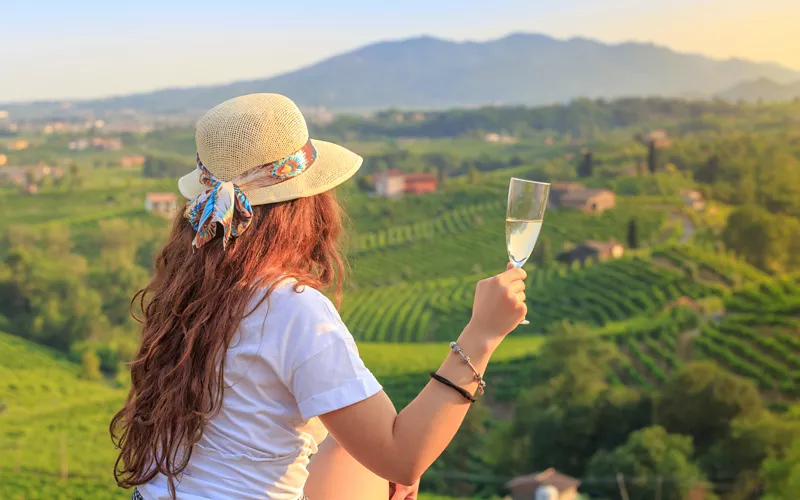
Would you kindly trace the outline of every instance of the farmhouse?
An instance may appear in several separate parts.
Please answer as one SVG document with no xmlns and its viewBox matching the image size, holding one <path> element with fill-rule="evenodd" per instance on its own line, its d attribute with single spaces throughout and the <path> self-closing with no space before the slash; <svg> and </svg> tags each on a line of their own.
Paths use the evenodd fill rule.
<svg viewBox="0 0 800 500">
<path fill-rule="evenodd" d="M 415 173 L 407 174 L 395 169 L 392 169 L 374 174 L 375 192 L 380 195 L 386 197 L 395 197 L 407 193 L 418 195 L 437 191 L 438 181 L 436 175 L 431 173 Z"/>
<path fill-rule="evenodd" d="M 559 262 L 570 264 L 574 262 L 580 262 L 583 266 L 587 260 L 604 261 L 619 259 L 624 255 L 624 246 L 613 239 L 607 242 L 602 242 L 590 240 L 585 242 L 559 254 L 556 258 Z"/>
<path fill-rule="evenodd" d="M 174 213 L 177 207 L 177 198 L 175 193 L 160 193 L 155 192 L 151 193 L 147 193 L 145 200 L 145 209 L 147 212 L 162 216 L 171 217 Z"/>
<path fill-rule="evenodd" d="M 489 133 L 484 136 L 484 139 L 486 142 L 500 144 L 513 144 L 518 142 L 518 139 L 516 137 L 503 134 L 493 133 Z"/>
<path fill-rule="evenodd" d="M 567 208 L 581 210 L 587 213 L 601 213 L 616 206 L 616 196 L 612 191 L 605 189 L 589 189 L 580 184 L 574 183 L 555 183 L 551 185 L 549 197 L 549 203 L 552 208 Z"/>
<path fill-rule="evenodd" d="M 681 199 L 684 205 L 696 211 L 704 210 L 706 203 L 705 198 L 701 192 L 697 190 L 682 190 L 680 193 Z"/>
<path fill-rule="evenodd" d="M 506 486 L 512 493 L 511 498 L 514 500 L 529 500 L 540 497 L 536 493 L 541 492 L 551 491 L 558 494 L 550 497 L 560 500 L 576 500 L 578 497 L 578 488 L 581 482 L 577 479 L 561 473 L 552 468 L 548 468 L 547 470 L 533 474 L 517 477 L 508 482 Z M 542 497 L 547 498 L 543 494 Z"/>
</svg>

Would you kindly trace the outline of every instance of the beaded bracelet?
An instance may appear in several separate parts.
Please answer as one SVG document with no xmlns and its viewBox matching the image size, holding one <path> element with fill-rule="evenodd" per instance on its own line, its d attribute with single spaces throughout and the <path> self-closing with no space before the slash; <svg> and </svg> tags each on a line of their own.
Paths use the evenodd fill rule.
<svg viewBox="0 0 800 500">
<path fill-rule="evenodd" d="M 473 372 L 473 377 L 478 384 L 477 394 L 483 395 L 486 384 L 481 374 L 477 370 L 471 362 L 470 358 L 464 353 L 459 345 L 454 341 L 450 342 L 450 347 L 452 351 L 460 356 L 463 362 L 467 364 Z"/>
</svg>

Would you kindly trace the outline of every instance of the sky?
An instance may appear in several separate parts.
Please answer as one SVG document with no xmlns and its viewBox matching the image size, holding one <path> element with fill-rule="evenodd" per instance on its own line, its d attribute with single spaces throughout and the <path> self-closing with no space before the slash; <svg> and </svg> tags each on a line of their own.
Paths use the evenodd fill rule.
<svg viewBox="0 0 800 500">
<path fill-rule="evenodd" d="M 376 41 L 430 35 L 453 40 L 488 40 L 514 32 L 542 33 L 559 38 L 582 36 L 606 42 L 649 41 L 683 52 L 701 53 L 718 58 L 736 57 L 760 61 L 772 61 L 800 70 L 800 36 L 795 33 L 800 20 L 800 0 L 478 0 L 283 0 L 131 0 L 0 0 L 0 102 L 92 98 L 172 87 L 203 85 L 266 77 L 296 69 Z"/>
</svg>

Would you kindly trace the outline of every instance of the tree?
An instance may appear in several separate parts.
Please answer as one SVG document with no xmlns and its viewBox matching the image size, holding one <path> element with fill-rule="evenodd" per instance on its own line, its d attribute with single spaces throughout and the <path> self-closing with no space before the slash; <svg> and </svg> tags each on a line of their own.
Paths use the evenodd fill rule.
<svg viewBox="0 0 800 500">
<path fill-rule="evenodd" d="M 472 167 L 469 169 L 468 176 L 468 182 L 473 185 L 476 185 L 480 183 L 481 178 L 481 174 L 476 167 Z"/>
<path fill-rule="evenodd" d="M 423 157 L 424 164 L 425 163 L 432 166 L 435 170 L 439 172 L 445 177 L 452 175 L 453 173 L 457 171 L 461 164 L 461 158 L 457 153 L 450 151 L 444 152 L 436 152 L 426 153 Z"/>
<path fill-rule="evenodd" d="M 619 493 L 615 479 L 618 473 L 622 473 L 630 500 L 649 500 L 653 498 L 660 498 L 664 500 L 682 500 L 693 486 L 706 482 L 705 476 L 693 460 L 694 451 L 691 437 L 687 436 L 668 434 L 664 427 L 654 426 L 633 432 L 625 443 L 611 451 L 600 450 L 590 459 L 584 484 L 593 494 L 607 498 L 617 498 Z M 656 492 L 661 489 L 660 495 Z"/>
<path fill-rule="evenodd" d="M 651 411 L 648 401 L 636 392 L 623 388 L 611 387 L 606 378 L 608 367 L 618 355 L 616 347 L 595 335 L 587 327 L 563 325 L 554 330 L 540 351 L 528 374 L 520 374 L 519 382 L 524 384 L 535 383 L 532 389 L 524 393 L 518 402 L 512 422 L 502 432 L 503 450 L 495 450 L 497 471 L 507 475 L 519 474 L 549 467 L 554 467 L 573 475 L 582 475 L 589 457 L 597 451 L 599 445 L 614 447 L 622 443 L 631 431 L 650 424 Z"/>
<path fill-rule="evenodd" d="M 722 236 L 725 245 L 753 265 L 765 271 L 776 273 L 791 271 L 800 267 L 800 221 L 793 217 L 771 214 L 765 209 L 754 205 L 750 205 L 735 210 L 730 214 Z"/>
<path fill-rule="evenodd" d="M 648 169 L 651 174 L 655 173 L 657 169 L 657 162 L 658 160 L 657 155 L 657 151 L 656 142 L 652 139 L 648 144 L 648 154 L 647 161 Z"/>
<path fill-rule="evenodd" d="M 89 284 L 102 296 L 102 311 L 112 325 L 121 325 L 133 321 L 130 315 L 130 302 L 135 293 L 146 285 L 149 278 L 148 270 L 129 262 L 122 265 L 112 265 L 93 271 L 89 277 Z"/>
<path fill-rule="evenodd" d="M 710 155 L 704 165 L 695 172 L 694 177 L 696 181 L 708 184 L 714 184 L 717 179 L 718 173 L 720 169 L 720 160 L 718 155 Z"/>
<path fill-rule="evenodd" d="M 800 440 L 800 422 L 767 411 L 757 414 L 732 420 L 729 435 L 713 444 L 710 448 L 700 459 L 700 464 L 712 482 L 728 483 L 735 482 L 729 488 L 730 498 L 750 498 L 756 496 L 764 487 L 765 476 L 762 469 L 765 460 L 776 459 L 786 456 L 788 449 L 793 441 Z"/>
<path fill-rule="evenodd" d="M 41 232 L 27 225 L 14 225 L 10 225 L 0 238 L 0 255 L 1 255 L 13 249 L 31 249 L 36 247 L 38 243 Z"/>
<path fill-rule="evenodd" d="M 374 191 L 374 183 L 369 176 L 362 175 L 357 178 L 357 186 L 361 192 L 370 192 Z"/>
<path fill-rule="evenodd" d="M 633 218 L 629 220 L 627 234 L 628 247 L 631 249 L 635 249 L 639 248 L 638 229 L 637 219 Z"/>
<path fill-rule="evenodd" d="M 81 376 L 86 379 L 95 381 L 101 379 L 102 375 L 100 369 L 101 364 L 100 360 L 94 351 L 90 349 L 84 351 L 81 357 Z"/>
<path fill-rule="evenodd" d="M 70 254 L 72 247 L 68 226 L 56 225 L 49 225 L 43 230 L 42 237 L 45 249 L 48 255 L 54 257 L 63 257 Z"/>
<path fill-rule="evenodd" d="M 762 403 L 757 389 L 751 381 L 723 370 L 714 362 L 693 362 L 687 364 L 668 379 L 656 404 L 656 421 L 671 433 L 683 434 L 693 437 L 696 449 L 703 454 L 712 444 L 728 436 L 734 419 L 741 417 L 756 415 L 762 411 Z"/>
<path fill-rule="evenodd" d="M 578 166 L 577 171 L 577 175 L 579 178 L 583 178 L 592 176 L 593 172 L 593 154 L 591 150 L 587 150 L 581 153 L 581 159 Z"/>
<path fill-rule="evenodd" d="M 524 159 L 519 155 L 513 155 L 509 160 L 508 165 L 511 167 L 515 167 L 524 165 L 525 163 Z"/>
<path fill-rule="evenodd" d="M 69 186 L 70 190 L 81 186 L 83 182 L 83 178 L 80 169 L 76 162 L 71 162 L 68 168 L 70 181 Z"/>
<path fill-rule="evenodd" d="M 795 499 L 800 498 L 800 438 L 796 438 L 788 451 L 784 457 L 774 457 L 769 459 L 764 462 L 762 474 L 766 482 L 763 500 L 774 500 Z"/>
<path fill-rule="evenodd" d="M 98 294 L 86 286 L 83 280 L 87 266 L 83 258 L 73 255 L 57 259 L 48 258 L 39 248 L 13 248 L 6 256 L 4 264 L 0 266 L 0 314 L 8 318 L 11 332 L 66 352 L 73 343 L 87 338 L 103 326 L 104 319 L 100 307 L 101 302 Z"/>
<path fill-rule="evenodd" d="M 139 221 L 129 222 L 123 219 L 110 219 L 99 221 L 98 240 L 101 258 L 105 266 L 114 267 L 128 267 L 134 263 L 137 250 L 141 242 L 149 236 L 150 230 Z"/>
<path fill-rule="evenodd" d="M 184 175 L 191 170 L 194 166 L 191 162 L 182 156 L 171 154 L 150 154 L 145 156 L 145 161 L 143 167 L 142 174 L 144 177 L 165 178 L 174 178 Z"/>
</svg>

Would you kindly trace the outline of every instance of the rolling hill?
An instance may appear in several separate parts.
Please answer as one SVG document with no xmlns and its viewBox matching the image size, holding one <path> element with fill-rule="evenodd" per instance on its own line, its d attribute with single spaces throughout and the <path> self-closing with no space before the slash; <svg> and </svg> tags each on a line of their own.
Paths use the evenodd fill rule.
<svg viewBox="0 0 800 500">
<path fill-rule="evenodd" d="M 766 78 L 759 78 L 759 79 L 743 82 L 717 94 L 717 97 L 732 101 L 738 101 L 740 100 L 753 102 L 761 100 L 768 102 L 772 102 L 789 101 L 800 97 L 800 80 L 792 83 L 782 84 Z"/>
<path fill-rule="evenodd" d="M 203 87 L 175 89 L 73 103 L 73 111 L 90 110 L 97 112 L 126 109 L 163 113 L 174 113 L 205 109 L 231 97 L 254 92 L 276 92 L 286 94 L 303 106 L 325 106 L 331 109 L 371 109 L 391 107 L 434 108 L 484 105 L 494 103 L 533 105 L 567 101 L 576 97 L 665 96 L 710 95 L 743 81 L 766 78 L 779 82 L 790 82 L 800 78 L 799 72 L 772 63 L 758 63 L 742 60 L 716 60 L 701 55 L 680 53 L 648 43 L 607 44 L 583 38 L 561 40 L 538 34 L 512 34 L 503 38 L 484 42 L 457 42 L 430 37 L 380 42 L 329 58 L 308 67 L 270 78 Z M 50 109 L 61 110 L 61 103 L 7 105 L 13 116 Z"/>
</svg>

